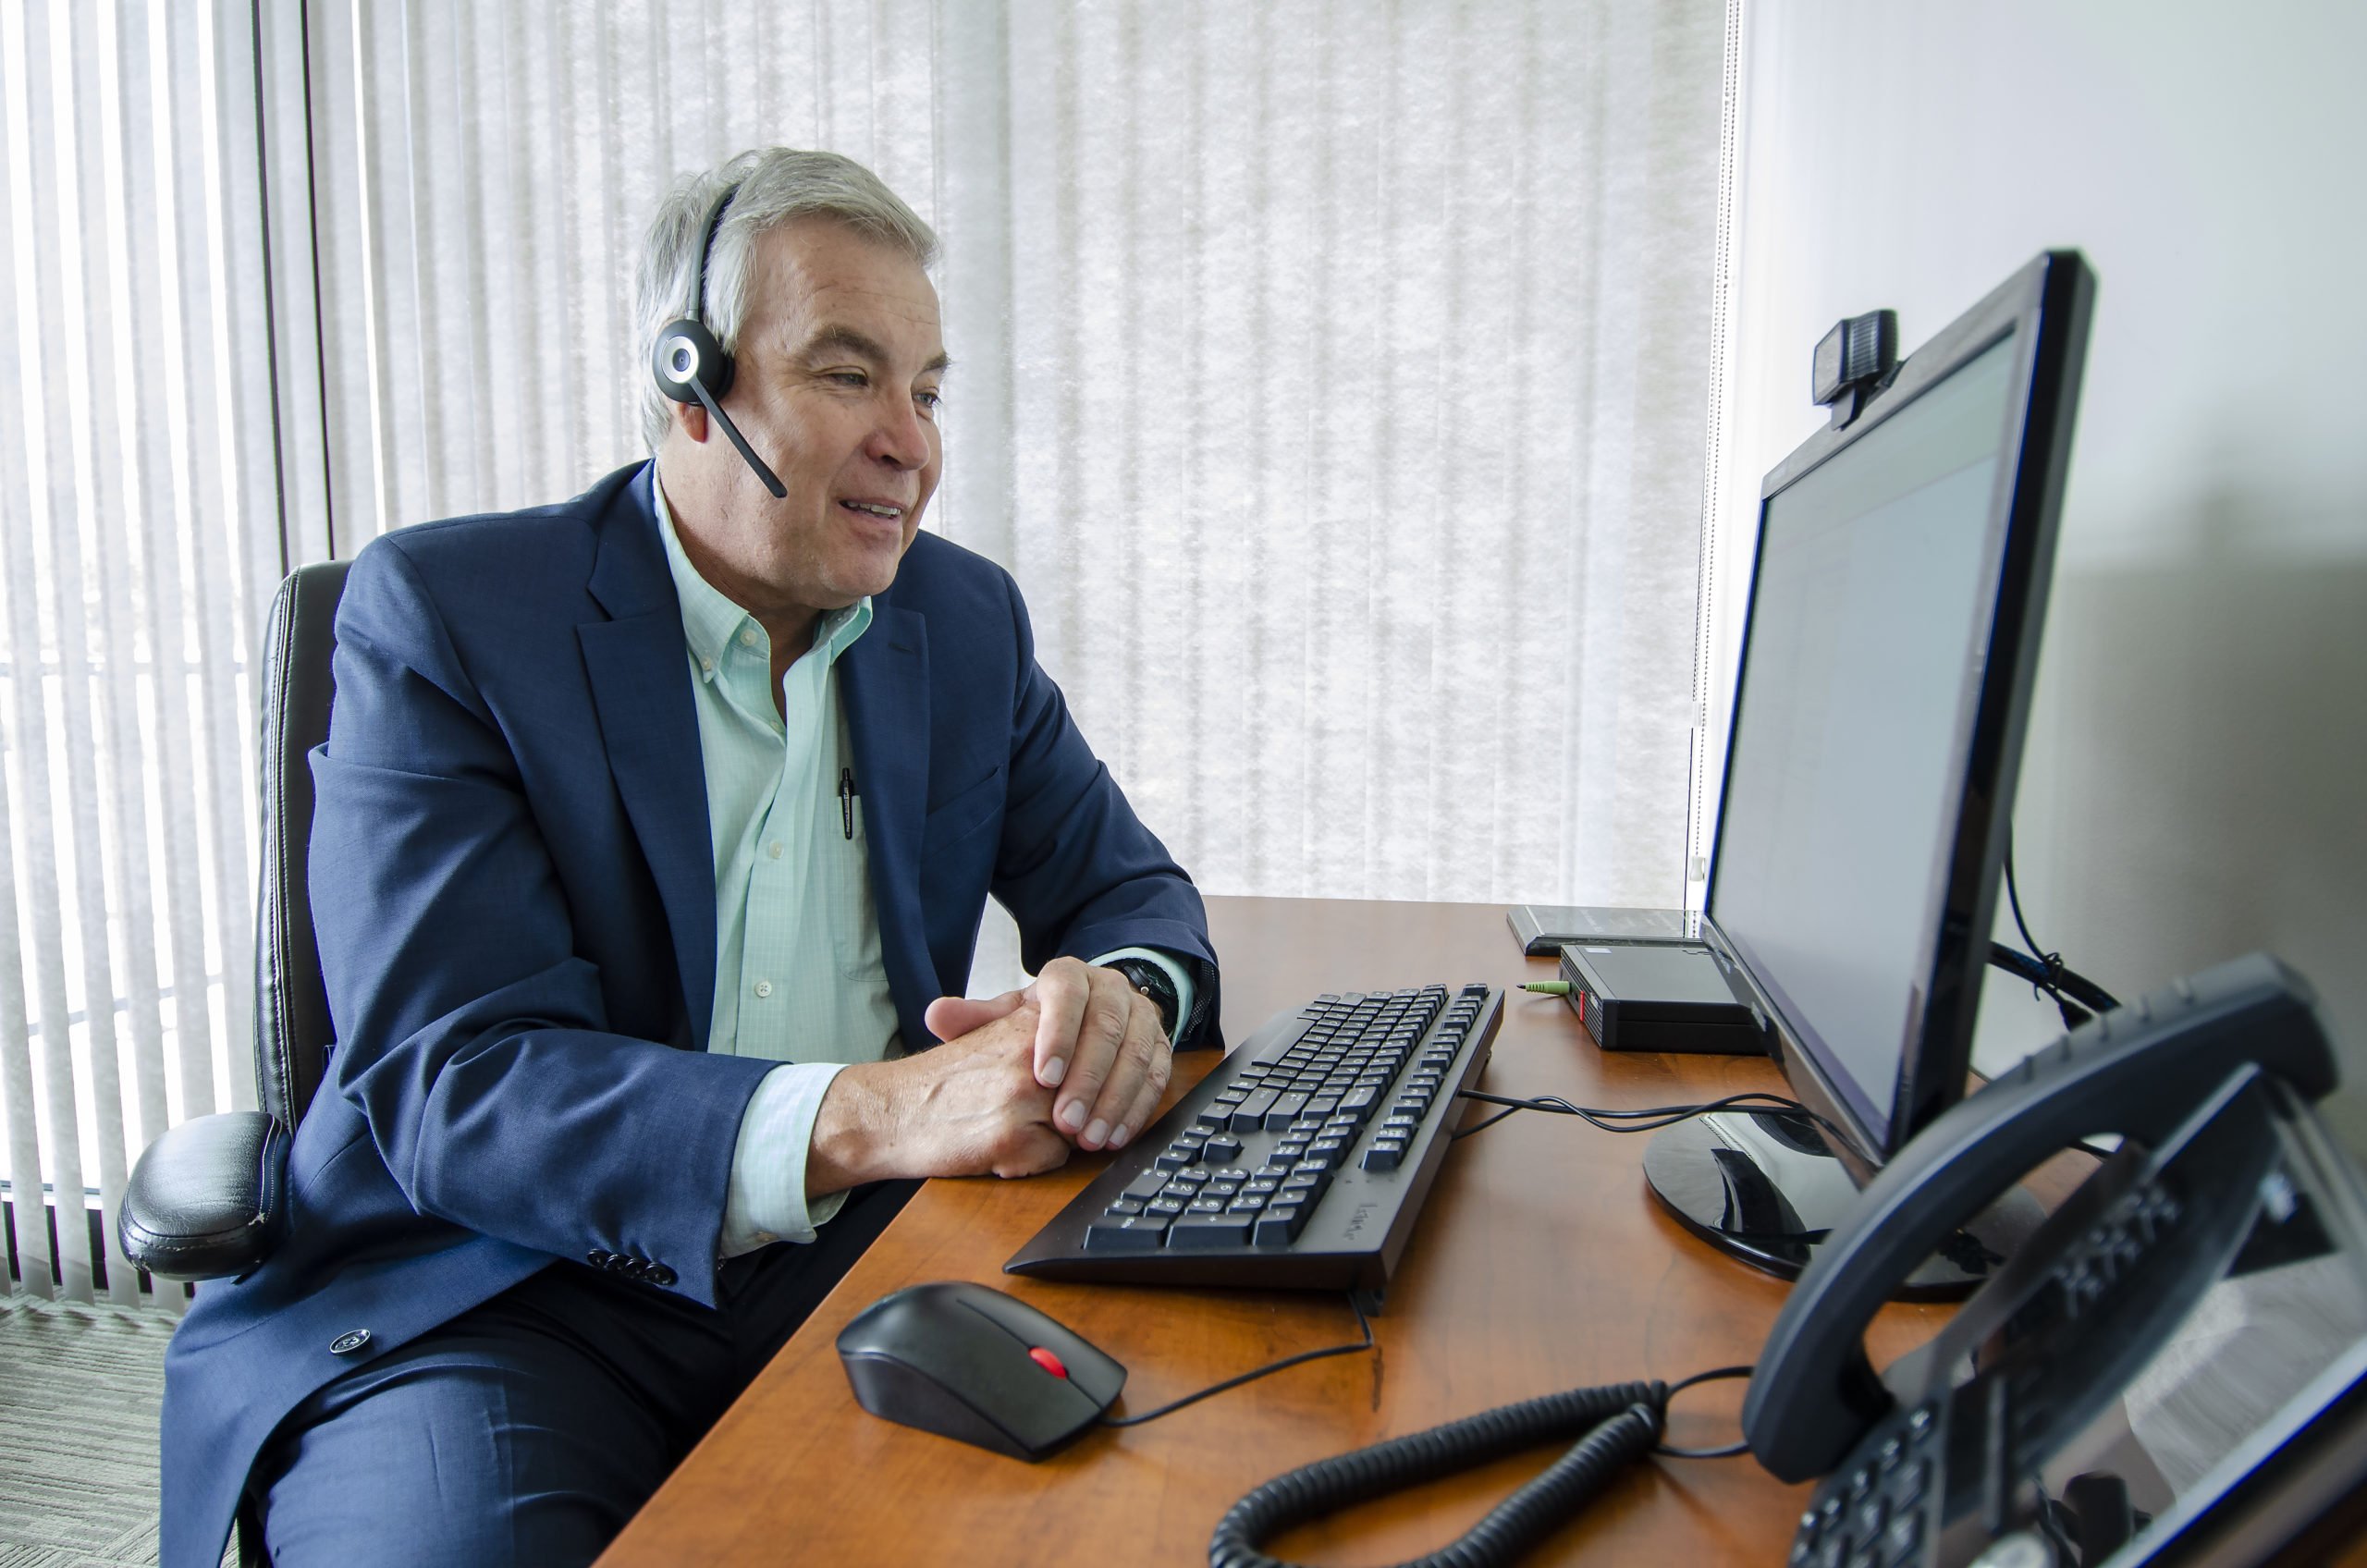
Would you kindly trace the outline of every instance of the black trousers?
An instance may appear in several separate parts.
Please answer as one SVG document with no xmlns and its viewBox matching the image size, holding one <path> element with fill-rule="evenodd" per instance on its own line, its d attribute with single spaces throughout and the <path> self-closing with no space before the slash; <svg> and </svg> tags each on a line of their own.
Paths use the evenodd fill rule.
<svg viewBox="0 0 2367 1568">
<path fill-rule="evenodd" d="M 717 1308 L 564 1260 L 445 1325 L 338 1378 L 292 1411 L 260 1454 L 248 1480 L 249 1527 L 259 1518 L 270 1562 L 292 1568 L 572 1564 L 591 1562 L 803 1322 L 918 1186 L 914 1182 L 884 1182 L 854 1194 L 809 1245 L 779 1243 L 725 1264 Z"/>
</svg>

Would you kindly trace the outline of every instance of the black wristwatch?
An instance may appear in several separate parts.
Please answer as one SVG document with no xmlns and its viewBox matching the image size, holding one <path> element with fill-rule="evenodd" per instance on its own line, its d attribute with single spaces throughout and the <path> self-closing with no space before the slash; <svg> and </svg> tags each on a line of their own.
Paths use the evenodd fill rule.
<svg viewBox="0 0 2367 1568">
<path fill-rule="evenodd" d="M 1119 957 L 1105 966 L 1122 974 L 1141 993 L 1151 999 L 1158 1008 L 1171 1045 L 1174 1042 L 1179 1025 L 1180 998 L 1172 979 L 1161 966 L 1150 961 L 1134 957 Z"/>
</svg>

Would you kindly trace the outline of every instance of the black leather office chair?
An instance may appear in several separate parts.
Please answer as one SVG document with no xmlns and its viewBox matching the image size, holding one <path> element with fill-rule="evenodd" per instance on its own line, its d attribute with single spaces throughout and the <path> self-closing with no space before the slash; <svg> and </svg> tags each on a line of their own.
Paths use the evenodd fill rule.
<svg viewBox="0 0 2367 1568">
<path fill-rule="evenodd" d="M 161 1278 L 193 1280 L 243 1274 L 268 1257 L 285 1222 L 285 1165 L 292 1133 L 322 1080 L 334 1037 L 313 928 L 307 879 L 313 792 L 308 753 L 327 738 L 333 696 L 334 619 L 350 562 L 335 561 L 300 568 L 284 581 L 273 603 L 265 636 L 262 708 L 263 863 L 257 924 L 253 1050 L 260 1110 L 202 1115 L 166 1131 L 144 1150 L 130 1177 L 117 1228 L 124 1251 L 134 1264 Z"/>
</svg>

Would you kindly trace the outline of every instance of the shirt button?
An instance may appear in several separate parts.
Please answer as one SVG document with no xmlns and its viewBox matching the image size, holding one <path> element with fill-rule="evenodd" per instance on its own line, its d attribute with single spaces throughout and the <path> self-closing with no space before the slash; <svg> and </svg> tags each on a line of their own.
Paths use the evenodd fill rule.
<svg viewBox="0 0 2367 1568">
<path fill-rule="evenodd" d="M 754 984 L 754 990 L 755 995 L 760 998 L 767 998 L 772 993 L 772 983 L 768 980 L 760 979 Z"/>
<path fill-rule="evenodd" d="M 368 1345 L 372 1338 L 371 1331 L 365 1328 L 345 1333 L 335 1340 L 330 1346 L 331 1353 L 341 1356 L 353 1354 Z"/>
<path fill-rule="evenodd" d="M 777 860 L 782 856 L 784 850 L 784 844 L 779 840 L 775 840 L 768 844 L 767 851 L 769 858 Z"/>
<path fill-rule="evenodd" d="M 756 645 L 757 638 L 755 631 L 752 630 L 742 630 L 739 640 L 742 646 L 752 648 Z"/>
<path fill-rule="evenodd" d="M 712 658 L 703 656 L 700 660 L 702 671 L 705 673 L 712 673 L 714 669 L 714 662 Z"/>
</svg>

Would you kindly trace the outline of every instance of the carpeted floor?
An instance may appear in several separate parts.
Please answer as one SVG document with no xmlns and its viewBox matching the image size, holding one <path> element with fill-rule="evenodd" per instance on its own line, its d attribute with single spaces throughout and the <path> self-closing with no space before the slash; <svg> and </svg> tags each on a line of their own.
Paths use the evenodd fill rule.
<svg viewBox="0 0 2367 1568">
<path fill-rule="evenodd" d="M 174 1321 L 164 1314 L 0 1296 L 0 1568 L 146 1568 L 157 1562 L 157 1428 L 165 1350 Z"/>
</svg>

